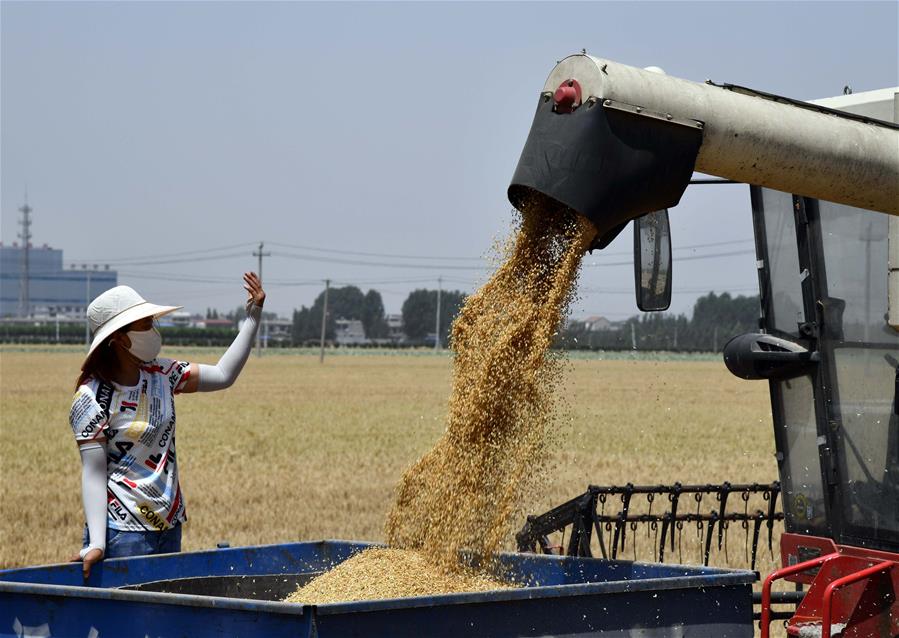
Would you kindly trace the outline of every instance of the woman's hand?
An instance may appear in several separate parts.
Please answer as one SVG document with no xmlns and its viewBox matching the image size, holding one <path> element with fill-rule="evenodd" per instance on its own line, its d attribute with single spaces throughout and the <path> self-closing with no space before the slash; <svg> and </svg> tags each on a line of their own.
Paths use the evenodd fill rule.
<svg viewBox="0 0 899 638">
<path fill-rule="evenodd" d="M 244 287 L 248 294 L 246 305 L 248 319 L 254 319 L 243 322 L 237 336 L 215 366 L 195 363 L 191 363 L 186 381 L 181 388 L 181 393 L 206 392 L 223 389 L 232 385 L 246 362 L 250 352 L 260 324 L 261 313 L 254 313 L 253 307 L 258 306 L 261 310 L 266 297 L 259 278 L 254 272 L 243 273 Z"/>
<path fill-rule="evenodd" d="M 245 283 L 244 287 L 248 294 L 247 307 L 247 311 L 251 310 L 252 304 L 262 308 L 266 297 L 266 294 L 262 287 L 262 284 L 258 276 L 253 272 L 249 272 L 242 275 Z"/>
<path fill-rule="evenodd" d="M 101 560 L 104 558 L 104 551 L 95 547 L 85 554 L 83 560 L 80 555 L 76 553 L 70 560 L 70 562 L 82 562 L 83 576 L 85 580 L 89 577 L 92 567 Z"/>
</svg>

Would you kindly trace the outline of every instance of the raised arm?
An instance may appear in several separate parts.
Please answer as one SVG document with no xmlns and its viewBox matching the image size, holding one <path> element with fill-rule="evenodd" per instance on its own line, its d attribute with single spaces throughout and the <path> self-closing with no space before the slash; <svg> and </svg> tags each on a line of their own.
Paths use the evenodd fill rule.
<svg viewBox="0 0 899 638">
<path fill-rule="evenodd" d="M 244 274 L 244 288 L 248 291 L 247 310 L 247 317 L 237 336 L 216 365 L 191 363 L 189 376 L 181 392 L 185 393 L 214 391 L 226 388 L 233 384 L 246 362 L 252 349 L 261 319 L 262 309 L 266 296 L 258 276 L 253 272 Z"/>
</svg>

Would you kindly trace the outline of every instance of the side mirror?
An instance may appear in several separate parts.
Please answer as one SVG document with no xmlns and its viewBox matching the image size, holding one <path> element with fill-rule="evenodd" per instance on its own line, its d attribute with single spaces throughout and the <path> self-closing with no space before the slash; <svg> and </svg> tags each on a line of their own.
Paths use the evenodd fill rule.
<svg viewBox="0 0 899 638">
<path fill-rule="evenodd" d="M 747 333 L 733 338 L 724 346 L 723 357 L 728 370 L 737 377 L 745 379 L 769 379 L 780 380 L 793 378 L 806 374 L 815 367 L 819 359 L 816 352 L 811 352 L 800 344 L 773 335 L 761 333 Z"/>
<path fill-rule="evenodd" d="M 639 309 L 646 312 L 667 310 L 670 306 L 672 286 L 671 282 L 672 258 L 669 221 L 667 208 L 641 216 L 634 220 L 634 264 L 636 301 Z"/>
</svg>

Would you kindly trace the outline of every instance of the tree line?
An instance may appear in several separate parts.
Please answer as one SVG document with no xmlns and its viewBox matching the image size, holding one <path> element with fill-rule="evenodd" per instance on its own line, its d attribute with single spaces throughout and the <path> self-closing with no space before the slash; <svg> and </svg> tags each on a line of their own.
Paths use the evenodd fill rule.
<svg viewBox="0 0 899 638">
<path fill-rule="evenodd" d="M 598 329 L 588 321 L 569 321 L 560 332 L 556 342 L 558 348 L 577 350 L 630 350 L 719 351 L 732 336 L 758 330 L 759 298 L 710 293 L 696 300 L 691 317 L 662 313 L 645 313 Z M 364 293 L 356 285 L 328 289 L 328 313 L 326 319 L 326 341 L 333 342 L 336 336 L 336 319 L 360 320 L 366 337 L 374 344 L 396 344 L 396 335 L 389 335 L 383 301 L 380 293 L 372 288 Z M 402 327 L 403 345 L 432 345 L 437 322 L 438 290 L 419 289 L 411 292 L 402 305 Z M 160 328 L 165 342 L 174 345 L 221 346 L 230 344 L 245 313 L 243 306 L 223 313 L 211 308 L 206 311 L 207 319 L 228 319 L 231 325 L 202 328 L 172 326 Z M 0 341 L 10 343 L 84 343 L 84 324 L 45 324 L 0 322 Z M 324 299 L 323 290 L 310 307 L 303 306 L 293 312 L 290 339 L 271 343 L 269 347 L 317 345 L 321 335 L 321 321 Z M 440 344 L 449 347 L 451 326 L 466 297 L 460 290 L 440 291 Z M 274 313 L 264 313 L 264 319 L 275 319 Z"/>
<path fill-rule="evenodd" d="M 570 321 L 560 332 L 555 346 L 563 349 L 630 350 L 719 351 L 732 336 L 758 330 L 759 296 L 732 296 L 728 293 L 717 294 L 711 292 L 695 301 L 691 318 L 683 314 L 651 313 L 635 315 L 604 330 L 591 329 L 587 321 Z M 386 319 L 381 294 L 373 289 L 364 293 L 355 285 L 329 289 L 326 341 L 335 339 L 335 318 L 360 320 L 367 339 L 377 342 L 387 337 Z M 407 344 L 432 344 L 437 322 L 438 290 L 419 289 L 410 293 L 402 305 L 402 328 Z M 324 295 L 323 290 L 311 306 L 294 311 L 292 339 L 294 345 L 305 345 L 318 342 L 321 335 L 321 323 Z M 442 346 L 449 346 L 451 325 L 467 297 L 460 290 L 440 292 L 440 337 Z"/>
<path fill-rule="evenodd" d="M 377 290 L 371 289 L 364 293 L 357 286 L 344 286 L 327 289 L 327 314 L 325 318 L 325 339 L 330 341 L 336 337 L 336 319 L 357 320 L 361 322 L 366 339 L 375 342 L 388 340 L 389 335 L 387 320 L 381 295 Z M 409 343 L 421 343 L 434 334 L 437 326 L 438 290 L 417 289 L 409 294 L 402 306 L 402 331 Z M 318 342 L 321 336 L 322 318 L 325 302 L 325 291 L 321 291 L 310 307 L 304 306 L 292 313 L 292 340 L 294 345 L 303 345 Z M 446 344 L 451 324 L 466 296 L 459 290 L 439 292 L 441 343 Z"/>
<path fill-rule="evenodd" d="M 590 330 L 590 325 L 584 321 L 571 321 L 561 333 L 558 346 L 568 349 L 612 350 L 629 350 L 720 351 L 729 339 L 742 333 L 759 331 L 759 296 L 738 296 L 734 298 L 728 292 L 717 295 L 713 292 L 696 300 L 690 319 L 685 314 L 649 313 L 633 316 L 604 330 Z"/>
</svg>

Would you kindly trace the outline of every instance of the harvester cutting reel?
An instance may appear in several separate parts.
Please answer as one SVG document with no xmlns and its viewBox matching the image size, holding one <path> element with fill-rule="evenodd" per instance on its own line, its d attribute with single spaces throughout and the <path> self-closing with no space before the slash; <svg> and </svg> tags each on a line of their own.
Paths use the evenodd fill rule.
<svg viewBox="0 0 899 638">
<path fill-rule="evenodd" d="M 745 551 L 754 571 L 762 526 L 766 529 L 768 551 L 773 552 L 773 530 L 775 522 L 783 521 L 784 513 L 776 509 L 781 484 L 777 481 L 769 484 L 724 484 L 635 486 L 629 483 L 623 486 L 589 486 L 586 492 L 540 515 L 531 515 L 516 536 L 518 551 L 562 554 L 580 557 L 592 557 L 591 541 L 594 532 L 602 557 L 614 559 L 625 552 L 628 531 L 634 542 L 641 525 L 654 539 L 653 547 L 659 549 L 655 559 L 664 563 L 666 544 L 674 552 L 687 525 L 695 528 L 697 535 L 703 537 L 702 552 L 703 565 L 708 565 L 715 537 L 718 550 L 726 549 L 728 529 L 737 522 L 745 534 Z M 750 500 L 756 501 L 761 498 L 766 508 L 750 511 Z M 562 542 L 554 545 L 548 536 L 557 532 L 562 534 Z M 663 502 L 665 510 L 653 512 L 653 505 Z M 712 502 L 716 506 L 703 514 L 704 506 Z"/>
</svg>

